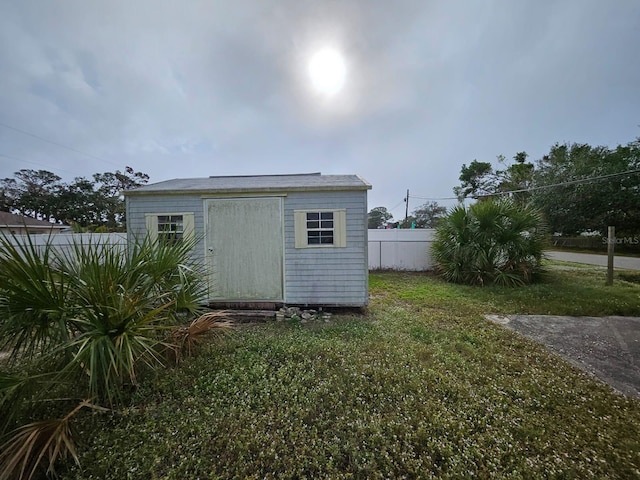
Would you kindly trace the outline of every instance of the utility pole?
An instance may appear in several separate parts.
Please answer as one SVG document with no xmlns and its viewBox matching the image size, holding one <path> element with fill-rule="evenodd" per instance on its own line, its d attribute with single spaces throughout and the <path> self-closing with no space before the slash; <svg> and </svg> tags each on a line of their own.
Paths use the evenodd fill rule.
<svg viewBox="0 0 640 480">
<path fill-rule="evenodd" d="M 408 217 L 409 201 L 409 189 L 407 189 L 406 197 L 405 200 L 406 204 L 405 217 L 405 222 L 406 222 Z"/>
</svg>

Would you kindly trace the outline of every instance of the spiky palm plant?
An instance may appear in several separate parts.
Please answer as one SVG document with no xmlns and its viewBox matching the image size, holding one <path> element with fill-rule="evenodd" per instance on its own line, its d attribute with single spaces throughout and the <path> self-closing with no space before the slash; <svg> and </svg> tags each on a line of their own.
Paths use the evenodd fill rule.
<svg viewBox="0 0 640 480">
<path fill-rule="evenodd" d="M 112 406 L 118 404 L 124 384 L 135 384 L 142 369 L 162 366 L 162 352 L 167 348 L 168 331 L 184 320 L 184 314 L 194 315 L 200 312 L 204 291 L 202 276 L 191 255 L 196 240 L 170 245 L 146 239 L 124 248 L 106 243 L 74 241 L 66 248 L 54 247 L 50 242 L 37 247 L 28 236 L 26 242 L 14 237 L 0 236 L 0 337 L 2 350 L 9 351 L 14 368 L 23 368 L 24 376 L 0 372 L 0 432 L 15 425 L 15 418 L 30 419 L 30 407 L 50 390 L 42 382 L 67 382 L 76 396 Z M 66 437 L 69 415 L 60 420 L 40 420 L 14 432 L 6 445 L 32 438 L 48 446 L 47 435 Z M 1 458 L 5 471 L 14 472 L 15 458 L 3 454 Z M 48 452 L 54 457 L 66 451 L 62 448 L 46 446 Z M 31 455 L 31 451 L 16 447 L 12 451 L 18 456 Z M 34 471 L 31 462 L 23 459 L 21 465 L 29 465 L 29 471 Z M 40 449 L 35 466 L 44 458 Z M 36 365 L 35 369 L 28 370 L 25 365 Z"/>
<path fill-rule="evenodd" d="M 233 322 L 229 319 L 229 312 L 225 311 L 211 311 L 203 314 L 191 322 L 189 325 L 176 327 L 170 332 L 170 341 L 171 347 L 168 351 L 172 359 L 177 362 L 185 355 L 190 356 L 198 345 L 205 339 L 211 335 L 223 335 L 228 333 L 232 330 L 234 326 Z"/>
<path fill-rule="evenodd" d="M 0 276 L 0 336 L 3 340 L 2 348 L 9 351 L 12 359 L 42 357 L 50 366 L 64 364 L 59 373 L 67 375 L 76 374 L 87 379 L 89 397 L 114 403 L 124 381 L 135 382 L 137 369 L 144 365 L 158 365 L 162 361 L 157 349 L 164 343 L 166 329 L 180 321 L 182 312 L 197 314 L 204 291 L 200 272 L 191 259 L 192 242 L 168 245 L 147 239 L 133 244 L 125 251 L 121 246 L 95 242 L 74 241 L 66 248 L 57 248 L 49 243 L 36 247 L 29 237 L 25 243 L 16 238 L 0 237 L 0 271 L 6 274 Z"/>
<path fill-rule="evenodd" d="M 0 350 L 10 352 L 11 358 L 14 362 L 18 354 L 28 357 L 34 356 L 39 352 L 64 342 L 70 337 L 67 324 L 69 287 L 67 282 L 66 265 L 58 263 L 54 257 L 54 251 L 47 245 L 42 247 L 35 245 L 30 236 L 21 242 L 17 241 L 17 236 L 10 237 L 0 235 L 0 306 Z"/>
<path fill-rule="evenodd" d="M 535 273 L 539 271 L 544 248 L 547 229 L 540 212 L 530 205 L 519 205 L 507 198 L 481 201 L 467 208 L 460 206 L 454 207 L 438 226 L 432 250 L 438 272 L 448 281 L 473 285 L 498 285 L 513 286 L 531 283 Z"/>
<path fill-rule="evenodd" d="M 178 323 L 181 310 L 195 312 L 199 307 L 198 301 L 202 301 L 201 283 L 196 268 L 190 265 L 188 244 L 165 245 L 147 240 L 131 246 L 128 252 L 121 251 L 120 247 L 90 244 L 75 244 L 73 249 L 65 254 L 63 262 L 68 265 L 70 298 L 73 312 L 69 321 L 74 333 L 73 337 L 60 347 L 72 353 L 73 357 L 67 366 L 69 370 L 84 371 L 88 376 L 89 395 L 114 404 L 124 382 L 136 383 L 138 370 L 144 366 L 156 367 L 163 362 L 159 351 L 164 343 L 166 329 Z"/>
<path fill-rule="evenodd" d="M 75 448 L 75 444 L 70 421 L 74 415 L 84 408 L 104 409 L 84 400 L 62 418 L 42 420 L 30 423 L 17 428 L 6 442 L 0 446 L 0 480 L 19 479 L 32 479 L 43 462 L 47 464 L 46 474 L 56 476 L 55 463 L 60 458 L 72 457 L 75 462 L 79 463 Z"/>
</svg>

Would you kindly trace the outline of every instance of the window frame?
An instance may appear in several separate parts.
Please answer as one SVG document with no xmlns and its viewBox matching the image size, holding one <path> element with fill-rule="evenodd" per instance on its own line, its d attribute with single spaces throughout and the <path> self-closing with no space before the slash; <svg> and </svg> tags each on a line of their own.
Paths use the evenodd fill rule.
<svg viewBox="0 0 640 480">
<path fill-rule="evenodd" d="M 152 241 L 160 241 L 161 236 L 166 235 L 159 230 L 160 217 L 175 217 L 182 216 L 182 241 L 190 241 L 195 237 L 194 212 L 160 212 L 158 213 L 149 213 L 145 214 L 147 233 Z"/>
<path fill-rule="evenodd" d="M 324 209 L 316 209 L 294 210 L 295 248 L 342 248 L 346 247 L 346 209 Z M 309 232 L 325 232 L 332 231 L 333 243 L 309 243 Z M 332 213 L 333 217 L 333 226 L 330 228 L 326 226 L 322 227 L 322 213 Z M 315 219 L 308 219 L 308 214 L 319 214 L 317 220 L 318 226 L 309 228 L 309 222 L 315 222 Z M 318 235 L 322 238 L 322 233 Z"/>
<path fill-rule="evenodd" d="M 306 212 L 306 221 L 307 243 L 309 245 L 335 245 L 336 234 L 336 229 L 335 216 L 333 211 L 328 212 Z"/>
</svg>

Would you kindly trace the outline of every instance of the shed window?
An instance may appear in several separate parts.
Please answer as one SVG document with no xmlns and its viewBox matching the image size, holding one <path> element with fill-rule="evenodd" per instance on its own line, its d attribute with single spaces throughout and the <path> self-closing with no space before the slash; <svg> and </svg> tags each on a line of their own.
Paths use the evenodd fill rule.
<svg viewBox="0 0 640 480">
<path fill-rule="evenodd" d="M 334 245 L 334 212 L 307 212 L 306 217 L 307 241 L 308 245 Z"/>
<path fill-rule="evenodd" d="M 158 230 L 157 237 L 160 242 L 166 244 L 174 244 L 179 243 L 183 240 L 184 234 L 184 221 L 182 215 L 159 215 L 157 218 L 158 225 L 157 230 Z"/>
<path fill-rule="evenodd" d="M 346 211 L 343 209 L 339 210 L 298 210 L 294 211 L 295 234 L 295 248 L 320 247 L 342 247 L 346 246 Z"/>
<path fill-rule="evenodd" d="M 194 213 L 159 213 L 157 214 L 146 214 L 147 231 L 152 240 L 157 240 L 163 244 L 176 244 L 193 237 L 194 233 Z"/>
</svg>

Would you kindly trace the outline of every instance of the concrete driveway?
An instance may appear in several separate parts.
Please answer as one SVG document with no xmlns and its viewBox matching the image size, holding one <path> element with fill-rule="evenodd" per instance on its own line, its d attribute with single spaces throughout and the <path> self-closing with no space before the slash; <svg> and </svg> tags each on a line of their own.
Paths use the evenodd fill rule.
<svg viewBox="0 0 640 480">
<path fill-rule="evenodd" d="M 553 251 L 546 251 L 545 254 L 549 259 L 556 260 L 602 266 L 607 267 L 607 255 L 577 253 Z M 615 256 L 614 259 L 614 268 L 619 269 L 640 270 L 640 258 L 635 257 Z"/>
<path fill-rule="evenodd" d="M 625 395 L 640 398 L 640 317 L 580 317 L 541 315 L 487 315 L 487 318 L 547 346 L 573 364 L 590 373 Z"/>
</svg>

